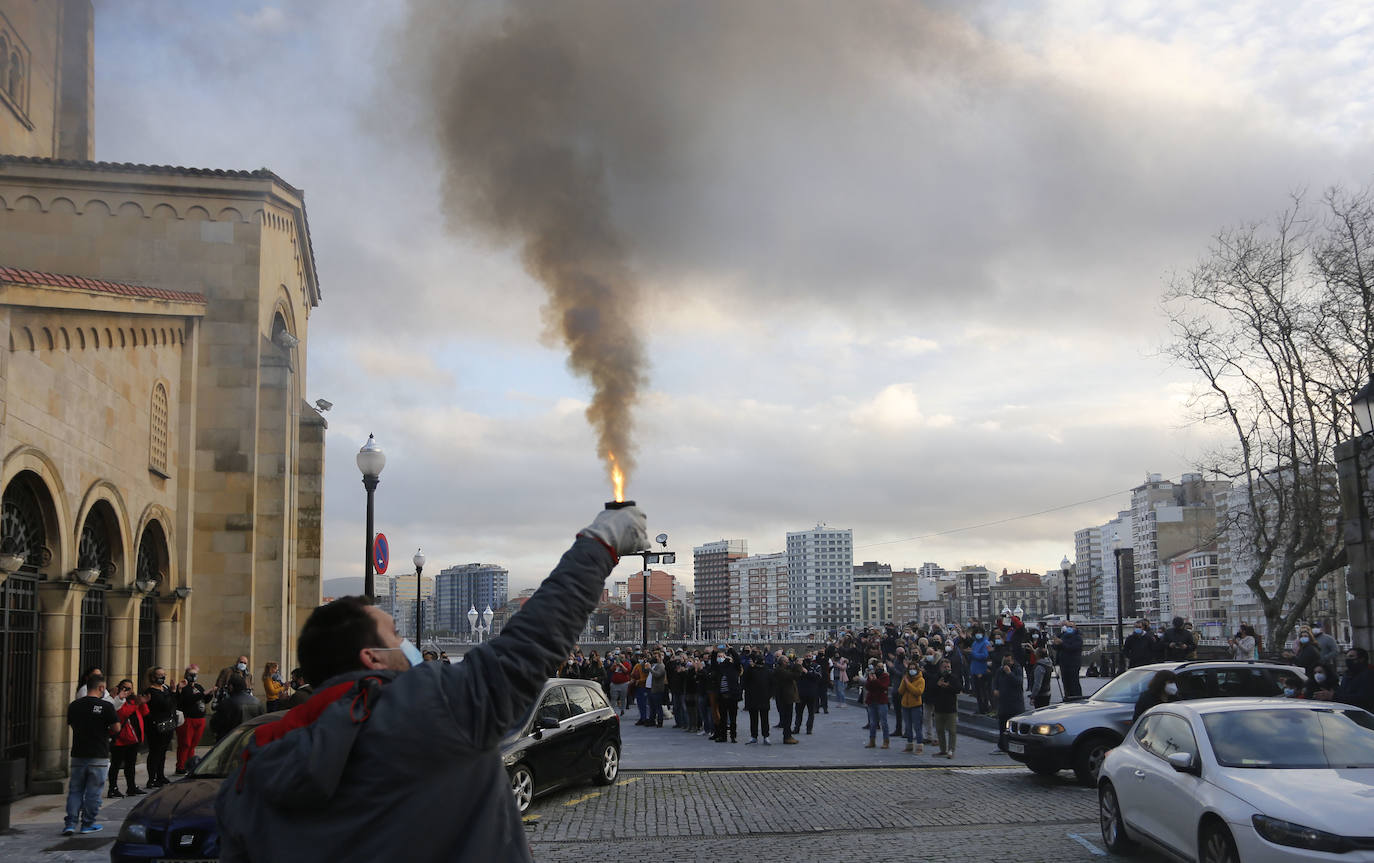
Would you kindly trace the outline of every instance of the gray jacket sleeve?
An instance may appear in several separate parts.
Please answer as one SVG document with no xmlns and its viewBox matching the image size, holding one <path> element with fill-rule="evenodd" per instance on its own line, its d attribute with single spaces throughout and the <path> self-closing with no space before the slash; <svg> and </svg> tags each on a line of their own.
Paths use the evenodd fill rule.
<svg viewBox="0 0 1374 863">
<path fill-rule="evenodd" d="M 499 636 L 469 651 L 461 663 L 445 667 L 443 691 L 449 707 L 469 745 L 478 749 L 490 749 L 526 714 L 546 680 L 550 671 L 566 658 L 601 595 L 604 580 L 615 564 L 609 552 L 596 540 L 579 537 L 523 608 L 508 621 Z"/>
</svg>

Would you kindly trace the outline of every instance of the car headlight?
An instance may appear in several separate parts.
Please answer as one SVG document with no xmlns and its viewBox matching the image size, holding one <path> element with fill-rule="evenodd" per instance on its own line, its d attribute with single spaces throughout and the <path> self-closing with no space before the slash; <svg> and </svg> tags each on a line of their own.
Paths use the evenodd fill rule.
<svg viewBox="0 0 1374 863">
<path fill-rule="evenodd" d="M 1252 823 L 1261 837 L 1275 844 L 1333 853 L 1343 853 L 1350 850 L 1350 844 L 1344 837 L 1298 824 L 1257 814 L 1252 816 Z"/>
<path fill-rule="evenodd" d="M 1030 731 L 1032 734 L 1044 736 L 1052 736 L 1065 732 L 1064 725 L 1055 723 L 1057 724 L 1039 724 L 1031 726 Z"/>
<path fill-rule="evenodd" d="M 133 820 L 126 820 L 121 829 L 118 838 L 120 841 L 138 844 L 146 844 L 147 840 L 147 826 L 144 822 Z"/>
</svg>

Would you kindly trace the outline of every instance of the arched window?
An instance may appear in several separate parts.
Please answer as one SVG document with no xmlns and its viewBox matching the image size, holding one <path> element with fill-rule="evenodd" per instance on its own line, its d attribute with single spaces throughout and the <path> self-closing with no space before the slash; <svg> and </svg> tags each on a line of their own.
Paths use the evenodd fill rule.
<svg viewBox="0 0 1374 863">
<path fill-rule="evenodd" d="M 11 52 L 9 74 L 8 89 L 11 99 L 17 104 L 22 104 L 23 86 L 23 75 L 22 60 L 18 51 Z"/>
<path fill-rule="evenodd" d="M 169 435 L 168 431 L 169 419 L 168 397 L 166 389 L 160 381 L 155 386 L 152 393 L 151 408 L 149 468 L 164 477 L 168 476 L 168 447 Z"/>
</svg>

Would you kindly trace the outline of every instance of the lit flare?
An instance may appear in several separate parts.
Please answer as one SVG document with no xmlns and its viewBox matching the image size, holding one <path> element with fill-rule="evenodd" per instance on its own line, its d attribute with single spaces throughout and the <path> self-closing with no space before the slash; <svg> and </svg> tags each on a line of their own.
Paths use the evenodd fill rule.
<svg viewBox="0 0 1374 863">
<path fill-rule="evenodd" d="M 609 462 L 611 475 L 614 491 L 614 500 L 622 503 L 625 499 L 624 487 L 625 483 L 625 476 L 619 465 L 618 461 L 613 453 L 608 453 L 607 457 Z"/>
</svg>

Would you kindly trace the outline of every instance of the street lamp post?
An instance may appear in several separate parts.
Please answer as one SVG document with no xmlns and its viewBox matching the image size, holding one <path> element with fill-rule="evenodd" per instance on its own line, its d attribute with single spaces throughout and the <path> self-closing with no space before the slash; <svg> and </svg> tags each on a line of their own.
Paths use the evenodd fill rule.
<svg viewBox="0 0 1374 863">
<path fill-rule="evenodd" d="M 491 622 L 494 616 L 494 614 L 489 604 L 482 613 L 481 617 L 482 621 L 482 631 L 485 637 L 490 637 Z"/>
<path fill-rule="evenodd" d="M 641 576 L 642 648 L 647 653 L 648 631 L 647 608 L 647 589 L 650 566 L 655 563 L 671 564 L 675 563 L 675 552 L 655 552 L 647 551 L 632 553 L 636 556 L 640 556 L 643 562 Z M 661 533 L 655 537 L 655 541 L 661 546 L 666 548 L 668 537 L 667 533 Z"/>
<path fill-rule="evenodd" d="M 1064 618 L 1068 619 L 1072 617 L 1072 606 L 1070 596 L 1070 580 L 1069 576 L 1071 564 L 1067 556 L 1064 556 L 1061 562 L 1061 567 L 1064 586 L 1065 610 Z"/>
<path fill-rule="evenodd" d="M 1123 603 L 1121 573 L 1121 560 L 1123 548 L 1114 548 L 1115 568 L 1116 600 L 1116 630 L 1118 655 L 1124 646 L 1123 635 Z M 1119 655 L 1113 659 L 1113 667 L 1117 667 L 1120 657 Z"/>
<path fill-rule="evenodd" d="M 474 606 L 470 606 L 469 611 L 466 616 L 470 625 L 470 642 L 471 644 L 473 634 L 477 631 L 477 623 L 479 615 Z"/>
<path fill-rule="evenodd" d="M 417 644 L 422 641 L 422 572 L 426 559 L 421 549 L 417 548 L 412 560 L 416 570 L 417 584 L 416 627 Z"/>
<path fill-rule="evenodd" d="M 356 463 L 362 474 L 362 481 L 366 491 L 365 583 L 364 592 L 368 599 L 375 599 L 374 568 L 374 493 L 386 461 L 385 453 L 377 444 L 373 435 L 369 433 L 369 438 L 356 456 Z"/>
</svg>

